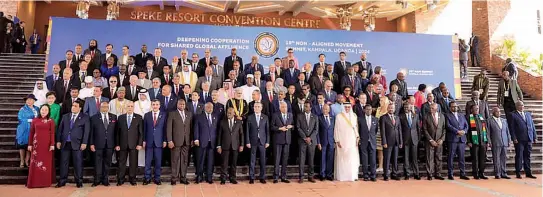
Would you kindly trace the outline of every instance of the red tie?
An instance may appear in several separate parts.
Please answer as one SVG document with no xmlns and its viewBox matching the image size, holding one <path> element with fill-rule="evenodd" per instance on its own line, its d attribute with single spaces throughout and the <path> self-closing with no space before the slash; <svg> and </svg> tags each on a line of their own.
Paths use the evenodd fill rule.
<svg viewBox="0 0 543 197">
<path fill-rule="evenodd" d="M 271 92 L 269 92 L 269 100 L 272 101 L 273 101 L 273 93 Z"/>
<path fill-rule="evenodd" d="M 92 51 L 91 52 L 91 57 L 93 58 L 95 54 L 94 50 Z"/>
<path fill-rule="evenodd" d="M 176 85 L 176 89 L 175 87 L 176 91 L 175 90 L 176 93 L 174 94 L 178 95 L 179 93 L 179 85 Z"/>
<path fill-rule="evenodd" d="M 157 113 L 153 113 L 153 126 L 156 126 L 157 119 L 156 114 Z"/>
<path fill-rule="evenodd" d="M 167 74 L 166 76 L 166 84 L 170 83 L 169 82 L 169 78 Z"/>
<path fill-rule="evenodd" d="M 111 88 L 110 97 L 113 98 L 114 96 L 114 88 Z"/>
<path fill-rule="evenodd" d="M 71 61 L 67 61 L 66 68 L 70 68 Z"/>
<path fill-rule="evenodd" d="M 96 108 L 99 109 L 100 109 L 100 103 L 99 98 L 96 98 Z"/>
<path fill-rule="evenodd" d="M 395 124 L 395 120 L 393 115 L 389 116 L 391 117 L 392 123 L 394 126 Z"/>
</svg>

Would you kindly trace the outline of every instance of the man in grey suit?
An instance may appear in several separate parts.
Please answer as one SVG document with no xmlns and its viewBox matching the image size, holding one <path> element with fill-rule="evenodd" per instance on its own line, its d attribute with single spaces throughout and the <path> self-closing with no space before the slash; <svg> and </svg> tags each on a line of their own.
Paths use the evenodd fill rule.
<svg viewBox="0 0 543 197">
<path fill-rule="evenodd" d="M 442 160 L 443 142 L 445 138 L 446 132 L 446 123 L 444 115 L 438 112 L 438 104 L 433 102 L 430 106 L 430 113 L 426 114 L 423 118 L 422 122 L 423 128 L 423 132 L 427 140 L 425 144 L 426 153 L 427 161 L 426 165 L 428 176 L 428 180 L 432 180 L 433 177 L 439 180 L 445 180 L 440 174 L 442 164 Z"/>
<path fill-rule="evenodd" d="M 224 67 L 221 65 L 219 65 L 219 61 L 217 56 L 213 56 L 212 59 L 211 63 L 212 63 L 211 67 L 213 70 L 213 76 L 218 78 L 220 81 L 224 81 Z"/>
<path fill-rule="evenodd" d="M 403 140 L 404 150 L 404 172 L 405 180 L 408 180 L 412 170 L 414 173 L 414 177 L 416 180 L 420 180 L 419 170 L 418 165 L 418 145 L 420 137 L 420 131 L 421 129 L 418 116 L 413 110 L 414 110 L 413 106 L 410 103 L 406 102 L 403 107 L 405 113 L 400 114 L 401 127 Z"/>
<path fill-rule="evenodd" d="M 138 74 L 138 78 L 137 85 L 138 85 L 144 88 L 144 89 L 148 89 L 152 87 L 152 81 L 146 78 L 147 74 L 145 70 L 140 70 L 136 73 Z"/>
<path fill-rule="evenodd" d="M 93 92 L 93 97 L 89 97 L 85 98 L 85 102 L 83 112 L 90 116 L 91 117 L 100 112 L 100 106 L 101 102 L 109 102 L 109 99 L 101 96 L 102 94 L 102 87 L 98 86 L 95 86 Z"/>
<path fill-rule="evenodd" d="M 317 145 L 320 151 L 321 147 L 320 142 L 318 134 L 318 123 L 317 116 L 311 113 L 311 102 L 307 100 L 304 104 L 304 112 L 297 115 L 296 127 L 298 132 L 299 137 L 300 137 L 298 141 L 299 145 L 299 153 L 300 157 L 299 168 L 299 183 L 303 183 L 303 177 L 305 164 L 307 159 L 309 167 L 308 172 L 308 178 L 309 182 L 315 183 L 315 180 L 313 179 L 314 167 L 314 159 L 315 149 Z"/>
<path fill-rule="evenodd" d="M 201 91 L 202 93 L 202 85 L 204 82 L 208 82 L 210 83 L 210 87 L 209 89 L 210 91 L 219 89 L 222 83 L 222 82 L 218 77 L 214 77 L 213 74 L 213 70 L 211 67 L 207 67 L 205 70 L 205 76 L 199 77 L 196 85 L 195 90 L 200 93 Z"/>
<path fill-rule="evenodd" d="M 477 89 L 476 91 L 472 91 L 471 98 L 471 100 L 467 102 L 465 108 L 466 116 L 466 120 L 469 120 L 469 115 L 471 111 L 471 107 L 474 105 L 478 105 L 479 107 L 479 114 L 482 115 L 485 120 L 491 117 L 490 116 L 490 115 L 487 102 L 483 100 L 480 100 L 480 93 Z"/>
<path fill-rule="evenodd" d="M 289 113 L 286 102 L 279 102 L 280 111 L 272 115 L 271 129 L 274 133 L 274 156 L 275 154 L 274 163 L 274 173 L 273 177 L 274 179 L 273 183 L 278 183 L 279 175 L 281 178 L 281 182 L 290 183 L 286 176 L 287 164 L 289 149 L 291 142 L 292 131 L 294 127 L 294 123 L 293 114 Z M 279 166 L 281 163 L 281 174 L 279 174 L 280 171 Z"/>
<path fill-rule="evenodd" d="M 494 166 L 495 178 L 498 179 L 502 178 L 507 179 L 511 178 L 507 176 L 506 167 L 506 161 L 507 159 L 506 154 L 507 148 L 512 143 L 508 127 L 507 120 L 500 118 L 501 113 L 499 107 L 493 107 L 492 111 L 493 117 L 487 120 L 491 140 L 493 162 Z"/>
<path fill-rule="evenodd" d="M 380 129 L 383 149 L 384 155 L 383 165 L 384 171 L 384 180 L 388 182 L 389 176 L 394 180 L 401 180 L 398 176 L 398 171 L 397 160 L 399 148 L 402 148 L 403 142 L 401 126 L 399 117 L 395 115 L 395 105 L 391 103 L 387 107 L 388 113 L 380 117 Z M 392 174 L 389 170 L 389 165 L 392 161 Z"/>
<path fill-rule="evenodd" d="M 192 120 L 193 114 L 186 109 L 186 103 L 183 99 L 179 99 L 177 103 L 177 110 L 168 113 L 167 123 L 166 130 L 166 138 L 168 143 L 168 147 L 172 149 L 171 154 L 171 164 L 172 168 L 171 185 L 176 185 L 176 181 L 177 181 L 180 175 L 181 178 L 180 183 L 187 185 L 189 184 L 186 178 L 189 157 L 189 150 L 191 146 L 192 142 Z"/>
<path fill-rule="evenodd" d="M 265 114 L 261 113 L 263 108 L 261 103 L 254 103 L 254 113 L 247 117 L 247 129 L 246 133 L 245 138 L 246 147 L 250 149 L 251 153 L 250 158 L 250 169 L 249 167 L 250 184 L 254 184 L 255 172 L 254 170 L 256 162 L 257 151 L 259 152 L 260 162 L 260 181 L 262 184 L 266 184 L 265 177 L 265 160 L 266 150 L 269 146 L 270 136 L 268 118 Z"/>
<path fill-rule="evenodd" d="M 523 95 L 519 85 L 518 86 L 517 80 L 511 79 L 508 71 L 503 71 L 502 74 L 502 79 L 500 79 L 498 86 L 498 95 L 497 102 L 499 107 L 503 107 L 506 114 L 507 115 L 516 110 L 516 108 L 515 103 L 516 103 L 523 100 Z"/>
</svg>

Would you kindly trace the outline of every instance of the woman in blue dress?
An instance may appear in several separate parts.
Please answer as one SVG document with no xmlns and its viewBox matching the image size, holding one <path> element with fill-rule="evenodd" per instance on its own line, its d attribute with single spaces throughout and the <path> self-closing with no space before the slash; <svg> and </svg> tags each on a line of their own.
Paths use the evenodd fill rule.
<svg viewBox="0 0 543 197">
<path fill-rule="evenodd" d="M 24 98 L 26 104 L 19 110 L 18 115 L 18 121 L 19 121 L 16 132 L 16 148 L 19 149 L 20 157 L 20 167 L 28 166 L 29 164 L 30 154 L 27 150 L 28 143 L 30 130 L 30 124 L 34 118 L 36 118 L 38 114 L 39 108 L 34 105 L 36 98 L 33 94 L 31 94 Z"/>
</svg>

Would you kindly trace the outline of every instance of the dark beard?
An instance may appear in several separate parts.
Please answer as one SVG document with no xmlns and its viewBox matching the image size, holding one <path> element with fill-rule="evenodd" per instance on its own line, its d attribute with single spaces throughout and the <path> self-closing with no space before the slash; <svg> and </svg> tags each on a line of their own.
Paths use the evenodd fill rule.
<svg viewBox="0 0 543 197">
<path fill-rule="evenodd" d="M 94 50 L 98 47 L 94 46 L 89 46 L 89 47 L 90 50 Z"/>
</svg>

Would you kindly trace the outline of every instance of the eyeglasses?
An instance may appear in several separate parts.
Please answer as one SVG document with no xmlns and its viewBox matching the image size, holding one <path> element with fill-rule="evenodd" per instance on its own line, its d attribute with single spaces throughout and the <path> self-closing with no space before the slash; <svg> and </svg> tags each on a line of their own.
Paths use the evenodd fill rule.
<svg viewBox="0 0 543 197">
<path fill-rule="evenodd" d="M 110 81 L 110 83 L 116 83 L 118 81 Z"/>
</svg>

